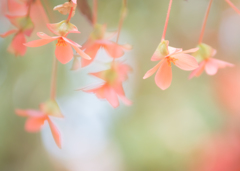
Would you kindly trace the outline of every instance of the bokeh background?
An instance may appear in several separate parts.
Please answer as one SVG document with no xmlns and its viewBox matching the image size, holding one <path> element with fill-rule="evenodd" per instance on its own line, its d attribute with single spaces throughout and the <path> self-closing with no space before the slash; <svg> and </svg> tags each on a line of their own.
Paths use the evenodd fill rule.
<svg viewBox="0 0 240 171">
<path fill-rule="evenodd" d="M 129 107 L 122 105 L 117 109 L 113 109 L 107 102 L 97 99 L 95 95 L 76 91 L 76 89 L 99 81 L 86 74 L 88 73 L 106 68 L 105 63 L 111 60 L 104 51 L 100 51 L 95 62 L 88 67 L 75 71 L 70 71 L 72 62 L 66 65 L 58 64 L 58 82 L 57 101 L 65 117 L 63 120 L 59 119 L 54 120 L 63 135 L 63 150 L 58 149 L 54 142 L 47 123 L 41 133 L 31 134 L 25 132 L 24 127 L 25 118 L 21 118 L 15 115 L 14 110 L 18 108 L 37 108 L 40 103 L 45 101 L 49 98 L 52 61 L 54 54 L 54 44 L 36 48 L 28 48 L 26 56 L 16 58 L 6 50 L 12 38 L 0 39 L 0 171 L 127 171 L 240 171 L 240 165 L 240 30 L 240 16 L 223 0 L 214 0 L 203 41 L 217 50 L 216 58 L 233 63 L 236 67 L 219 70 L 216 76 L 209 76 L 204 73 L 201 77 L 188 80 L 190 72 L 182 71 L 173 66 L 173 81 L 171 87 L 164 91 L 160 90 L 154 82 L 154 76 L 144 81 L 142 78 L 146 71 L 156 64 L 149 60 L 161 39 L 164 24 L 169 0 L 128 0 L 128 15 L 124 23 L 120 38 L 120 43 L 130 43 L 134 49 L 126 54 L 121 60 L 131 65 L 133 69 L 129 79 L 124 85 L 127 96 L 133 101 L 133 105 Z M 203 19 L 209 0 L 173 0 L 173 4 L 166 37 L 171 46 L 189 49 L 197 46 L 198 39 Z M 98 23 L 106 23 L 109 31 L 117 30 L 121 7 L 121 0 L 99 0 Z M 81 44 L 85 42 L 93 29 L 88 21 L 78 10 L 72 21 L 82 33 L 78 35 L 68 35 L 71 39 Z M 43 3 L 53 24 L 67 18 L 55 12 L 50 11 L 53 7 L 64 2 L 64 0 L 53 0 Z M 0 32 L 3 33 L 12 27 L 8 20 L 2 15 L 0 21 L 1 25 Z M 36 39 L 35 32 L 40 31 L 49 32 L 43 28 L 43 30 L 36 30 L 28 41 Z M 240 4 L 238 0 L 231 1 L 240 8 Z M 89 4 L 92 5 L 92 1 L 88 0 Z"/>
</svg>

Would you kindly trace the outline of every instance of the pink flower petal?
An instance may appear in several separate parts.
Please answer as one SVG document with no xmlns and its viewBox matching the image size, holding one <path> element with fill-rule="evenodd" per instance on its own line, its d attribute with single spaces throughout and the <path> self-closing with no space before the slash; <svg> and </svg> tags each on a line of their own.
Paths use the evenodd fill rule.
<svg viewBox="0 0 240 171">
<path fill-rule="evenodd" d="M 176 48 L 169 46 L 168 45 L 168 49 L 169 53 L 168 56 L 172 56 L 170 55 L 177 53 L 182 52 L 182 49 L 180 48 Z"/>
<path fill-rule="evenodd" d="M 213 61 L 216 63 L 217 63 L 219 68 L 232 67 L 235 65 L 224 61 L 213 58 L 209 59 Z"/>
<path fill-rule="evenodd" d="M 189 79 L 193 78 L 194 76 L 197 77 L 201 75 L 204 70 L 206 62 L 205 60 L 203 61 L 199 64 L 199 67 L 192 72 L 189 77 Z"/>
<path fill-rule="evenodd" d="M 20 33 L 16 34 L 12 41 L 12 42 L 9 47 L 8 50 L 9 52 L 14 54 L 16 56 L 24 56 L 26 52 L 27 48 L 24 45 L 25 42 L 26 44 L 26 39 L 23 33 L 22 32 L 18 32 Z"/>
<path fill-rule="evenodd" d="M 42 39 L 52 39 L 52 37 L 42 32 L 37 32 L 37 36 Z M 59 37 L 58 36 L 58 38 L 59 38 Z"/>
<path fill-rule="evenodd" d="M 26 110 L 16 109 L 15 112 L 18 116 L 27 117 L 27 116 L 34 117 L 41 117 L 45 115 L 40 111 L 28 109 Z"/>
<path fill-rule="evenodd" d="M 91 57 L 91 59 L 89 60 L 87 60 L 83 58 L 82 58 L 81 62 L 82 60 L 82 67 L 88 66 L 88 65 L 92 63 L 95 58 L 98 51 L 100 47 L 100 45 L 98 44 L 93 44 L 92 46 L 88 47 L 85 51 L 85 53 Z"/>
<path fill-rule="evenodd" d="M 113 88 L 109 87 L 106 87 L 104 93 L 105 96 L 109 103 L 115 108 L 117 108 L 119 105 L 119 103 L 117 95 Z"/>
<path fill-rule="evenodd" d="M 58 28 L 58 26 L 59 28 L 58 23 L 54 23 L 56 24 L 47 24 L 48 29 L 53 33 L 59 36 L 61 36 L 59 33 Z"/>
<path fill-rule="evenodd" d="M 197 68 L 198 68 L 198 63 L 196 59 L 192 56 L 187 54 L 176 54 L 178 55 L 173 55 L 171 56 L 177 59 L 175 62 L 175 65 L 180 68 L 180 69 L 190 71 L 188 70 L 193 70 Z"/>
<path fill-rule="evenodd" d="M 213 60 L 212 61 L 210 57 L 206 63 L 205 68 L 205 70 L 208 75 L 215 75 L 217 72 L 219 67 L 217 62 Z"/>
<path fill-rule="evenodd" d="M 60 149 L 61 149 L 61 135 L 59 131 L 52 121 L 51 122 L 50 118 L 47 119 L 52 133 L 53 137 L 55 141 L 55 142 Z"/>
<path fill-rule="evenodd" d="M 31 117 L 29 118 L 28 118 L 25 124 L 25 130 L 29 132 L 36 132 L 40 131 L 41 128 L 44 123 L 44 121 L 47 119 L 44 117 L 35 118 L 37 117 Z"/>
<path fill-rule="evenodd" d="M 70 62 L 73 57 L 73 53 L 72 48 L 70 44 L 66 43 L 66 45 L 64 46 L 60 46 L 56 45 L 55 54 L 55 55 L 59 61 L 63 64 L 65 64 L 69 62 Z"/>
<path fill-rule="evenodd" d="M 45 10 L 44 10 L 43 6 L 41 2 L 41 0 L 35 0 L 34 4 L 33 2 L 31 6 L 30 16 L 35 27 L 37 31 L 41 30 L 46 28 L 46 23 L 49 23 L 49 20 Z"/>
<path fill-rule="evenodd" d="M 163 61 L 160 61 L 158 64 L 148 71 L 147 72 L 144 76 L 143 79 L 145 79 L 153 75 L 157 70 L 160 66 Z"/>
<path fill-rule="evenodd" d="M 0 37 L 4 38 L 8 36 L 17 32 L 19 30 L 10 30 L 5 33 L 1 34 L 0 33 Z"/>
<path fill-rule="evenodd" d="M 103 46 L 107 53 L 113 58 L 118 58 L 124 55 L 124 53 L 123 48 L 119 45 L 113 42 L 109 43 L 103 44 Z"/>
<path fill-rule="evenodd" d="M 71 40 L 65 37 L 62 37 L 64 40 L 73 46 L 75 46 L 81 48 L 82 46 Z"/>
<path fill-rule="evenodd" d="M 163 60 L 163 61 L 158 70 L 155 76 L 155 81 L 158 87 L 162 89 L 163 90 L 167 89 L 171 84 L 172 78 L 172 73 L 171 66 L 169 66 L 167 60 Z"/>
<path fill-rule="evenodd" d="M 8 10 L 11 15 L 17 16 L 21 16 L 26 15 L 27 11 L 28 8 L 27 3 L 25 3 L 20 1 L 12 0 L 8 0 Z"/>
<path fill-rule="evenodd" d="M 76 46 L 72 45 L 73 47 L 79 55 L 83 58 L 88 59 L 86 60 L 91 60 L 91 57 L 90 57 L 84 52 Z"/>
<path fill-rule="evenodd" d="M 56 38 L 42 39 L 36 40 L 29 42 L 25 43 L 24 45 L 28 47 L 37 47 L 45 45 L 53 41 L 58 39 L 60 37 L 54 37 Z"/>
<path fill-rule="evenodd" d="M 219 68 L 231 67 L 235 66 L 233 64 L 220 60 L 212 58 L 209 58 L 207 62 L 205 68 L 205 72 L 206 70 L 207 74 L 211 75 L 215 75 L 217 72 Z"/>
</svg>

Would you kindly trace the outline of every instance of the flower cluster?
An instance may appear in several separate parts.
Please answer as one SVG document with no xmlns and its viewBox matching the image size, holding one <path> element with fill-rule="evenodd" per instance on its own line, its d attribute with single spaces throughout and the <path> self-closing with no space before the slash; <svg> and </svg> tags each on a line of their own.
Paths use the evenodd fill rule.
<svg viewBox="0 0 240 171">
<path fill-rule="evenodd" d="M 127 5 L 126 0 L 123 0 L 123 5 L 119 22 L 118 30 L 115 32 L 107 32 L 106 24 L 101 24 L 97 23 L 97 0 L 93 0 L 93 15 L 91 23 L 93 27 L 93 30 L 86 42 L 82 46 L 66 37 L 71 33 L 80 33 L 77 27 L 70 22 L 75 13 L 77 5 L 77 0 L 71 0 L 55 7 L 53 10 L 57 11 L 64 15 L 68 15 L 67 19 L 51 25 L 40 0 L 6 0 L 4 9 L 8 9 L 4 13 L 6 17 L 15 28 L 8 31 L 0 35 L 0 37 L 4 38 L 10 35 L 15 34 L 8 49 L 8 51 L 16 56 L 25 56 L 28 47 L 39 47 L 55 41 L 55 55 L 53 65 L 52 79 L 50 100 L 44 103 L 40 104 L 40 111 L 29 109 L 25 110 L 17 109 L 16 112 L 19 116 L 29 117 L 26 122 L 25 129 L 30 132 L 34 132 L 39 131 L 46 121 L 48 122 L 54 139 L 59 148 L 62 148 L 61 135 L 54 123 L 52 121 L 52 117 L 63 118 L 63 117 L 56 101 L 56 94 L 57 60 L 62 64 L 67 64 L 74 58 L 72 69 L 75 70 L 85 67 L 93 63 L 99 50 L 103 49 L 111 60 L 108 64 L 109 68 L 105 70 L 88 74 L 102 80 L 100 84 L 79 89 L 77 89 L 89 93 L 94 93 L 98 99 L 104 99 L 109 102 L 112 107 L 117 108 L 120 100 L 126 105 L 131 105 L 132 103 L 126 96 L 124 90 L 123 85 L 132 69 L 129 65 L 118 60 L 128 51 L 132 49 L 131 45 L 127 44 L 119 44 L 119 38 L 123 22 L 127 14 Z M 167 89 L 171 85 L 172 77 L 172 66 L 175 65 L 179 68 L 186 71 L 192 71 L 189 78 L 200 76 L 204 69 L 208 75 L 212 75 L 216 74 L 219 68 L 232 67 L 233 64 L 213 58 L 216 54 L 216 50 L 206 44 L 202 43 L 202 41 L 207 20 L 213 0 L 210 0 L 200 36 L 198 47 L 186 50 L 169 46 L 169 41 L 165 39 L 172 3 L 173 0 L 170 0 L 168 11 L 161 41 L 150 60 L 159 62 L 143 76 L 143 80 L 155 74 L 155 81 L 158 87 L 163 90 Z M 27 42 L 26 37 L 31 37 L 33 30 L 37 30 L 37 35 L 40 39 Z M 40 31 L 44 24 L 55 36 L 50 36 Z M 238 9 L 228 0 L 225 1 L 236 10 L 240 14 Z"/>
</svg>

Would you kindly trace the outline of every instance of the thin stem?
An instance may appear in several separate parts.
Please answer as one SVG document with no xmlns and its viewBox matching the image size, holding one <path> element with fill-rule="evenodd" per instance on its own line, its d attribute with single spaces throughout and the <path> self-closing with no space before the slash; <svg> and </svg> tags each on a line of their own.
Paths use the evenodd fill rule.
<svg viewBox="0 0 240 171">
<path fill-rule="evenodd" d="M 227 3 L 239 14 L 240 14 L 240 10 L 229 0 L 226 0 Z"/>
<path fill-rule="evenodd" d="M 213 0 L 210 0 L 206 13 L 203 23 L 201 31 L 199 41 L 199 45 L 202 41 L 203 37 L 206 25 L 209 14 Z"/>
<path fill-rule="evenodd" d="M 53 60 L 52 72 L 51 83 L 51 88 L 50 92 L 51 90 L 50 95 L 50 96 L 52 100 L 55 100 L 56 94 L 56 89 L 57 75 L 57 59 L 54 55 Z"/>
<path fill-rule="evenodd" d="M 118 30 L 117 35 L 116 43 L 118 43 L 120 34 L 124 20 L 127 14 L 127 0 L 123 0 L 123 7 L 121 12 L 121 16 L 119 22 Z"/>
<path fill-rule="evenodd" d="M 93 24 L 94 26 L 97 22 L 97 14 L 98 4 L 98 0 L 93 0 L 93 22 L 92 20 Z"/>
<path fill-rule="evenodd" d="M 167 29 L 169 18 L 172 4 L 172 0 L 170 0 L 168 10 L 166 19 L 164 28 L 162 38 L 162 40 L 165 40 L 165 37 Z"/>
<path fill-rule="evenodd" d="M 71 9 L 69 15 L 67 19 L 67 22 L 71 22 L 69 21 L 71 20 L 74 7 L 71 7 Z"/>
</svg>

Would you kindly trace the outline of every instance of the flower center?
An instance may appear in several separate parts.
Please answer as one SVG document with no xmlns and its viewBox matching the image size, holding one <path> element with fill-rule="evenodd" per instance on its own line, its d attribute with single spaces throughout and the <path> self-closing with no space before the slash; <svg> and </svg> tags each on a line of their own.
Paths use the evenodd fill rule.
<svg viewBox="0 0 240 171">
<path fill-rule="evenodd" d="M 66 46 L 67 45 L 66 41 L 62 38 L 59 38 L 58 41 L 59 42 L 55 45 L 60 46 Z"/>
<path fill-rule="evenodd" d="M 171 66 L 171 61 L 175 66 L 175 63 L 178 59 L 171 57 L 166 57 L 166 61 L 167 60 L 169 66 Z"/>
</svg>

